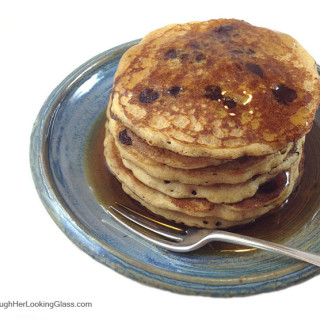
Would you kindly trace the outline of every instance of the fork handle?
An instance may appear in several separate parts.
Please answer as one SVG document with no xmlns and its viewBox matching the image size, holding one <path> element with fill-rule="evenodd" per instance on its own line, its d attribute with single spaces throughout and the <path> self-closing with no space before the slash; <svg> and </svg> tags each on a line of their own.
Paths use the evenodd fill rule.
<svg viewBox="0 0 320 320">
<path fill-rule="evenodd" d="M 247 236 L 235 234 L 230 232 L 224 231 L 215 231 L 211 234 L 208 234 L 205 238 L 206 243 L 213 241 L 219 241 L 237 244 L 260 249 L 277 253 L 291 257 L 299 260 L 304 261 L 317 266 L 320 267 L 320 255 L 302 251 L 300 250 L 289 247 L 279 244 Z"/>
</svg>

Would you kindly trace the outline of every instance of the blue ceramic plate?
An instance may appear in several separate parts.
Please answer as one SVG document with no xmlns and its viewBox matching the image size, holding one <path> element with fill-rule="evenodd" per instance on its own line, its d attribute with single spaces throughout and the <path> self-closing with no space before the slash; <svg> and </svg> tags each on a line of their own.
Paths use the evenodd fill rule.
<svg viewBox="0 0 320 320">
<path fill-rule="evenodd" d="M 40 197 L 47 210 L 60 229 L 81 249 L 95 259 L 122 274 L 145 284 L 179 293 L 212 296 L 244 296 L 281 289 L 303 281 L 318 274 L 318 268 L 292 259 L 262 251 L 234 246 L 230 244 L 213 243 L 193 253 L 179 254 L 165 251 L 127 232 L 114 222 L 107 214 L 106 207 L 116 200 L 131 202 L 122 191 L 120 186 L 108 172 L 103 162 L 102 147 L 104 115 L 114 75 L 120 58 L 127 49 L 138 41 L 134 41 L 109 50 L 95 57 L 80 67 L 71 74 L 53 91 L 44 104 L 36 120 L 31 137 L 30 158 L 34 181 Z M 320 200 L 319 196 L 320 186 L 320 124 L 318 116 L 306 144 L 306 160 L 304 177 L 298 189 L 281 210 L 237 231 L 305 250 L 320 253 Z"/>
</svg>

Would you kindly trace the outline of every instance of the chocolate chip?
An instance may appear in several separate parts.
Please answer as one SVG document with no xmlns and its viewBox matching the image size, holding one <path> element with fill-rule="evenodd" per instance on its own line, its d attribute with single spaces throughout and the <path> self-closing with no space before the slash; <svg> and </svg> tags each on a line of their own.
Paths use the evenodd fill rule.
<svg viewBox="0 0 320 320">
<path fill-rule="evenodd" d="M 206 224 L 207 226 L 208 222 L 208 221 L 203 220 L 203 224 Z"/>
<path fill-rule="evenodd" d="M 260 66 L 256 64 L 247 63 L 245 66 L 246 66 L 246 69 L 253 73 L 257 75 L 261 78 L 263 78 L 263 72 Z"/>
<path fill-rule="evenodd" d="M 231 109 L 237 106 L 237 103 L 232 99 L 228 97 L 225 97 L 224 102 L 223 101 L 224 105 L 225 105 L 230 109 L 231 107 Z"/>
<path fill-rule="evenodd" d="M 255 51 L 251 49 L 246 50 L 245 48 L 237 48 L 239 49 L 234 49 L 229 51 L 230 53 L 235 54 L 245 54 L 245 53 L 250 55 L 255 53 Z"/>
<path fill-rule="evenodd" d="M 232 30 L 233 30 L 233 26 L 229 24 L 225 25 L 223 25 L 216 29 L 214 30 L 217 32 L 221 34 L 225 34 L 225 35 L 229 36 L 228 32 Z"/>
<path fill-rule="evenodd" d="M 169 94 L 175 97 L 178 96 L 181 91 L 183 91 L 183 88 L 182 88 L 178 86 L 174 86 L 170 88 L 167 92 Z"/>
<path fill-rule="evenodd" d="M 197 43 L 191 43 L 190 46 L 191 48 L 198 49 L 200 48 L 200 45 Z"/>
<path fill-rule="evenodd" d="M 164 54 L 164 58 L 165 60 L 177 58 L 178 54 L 176 50 L 177 49 L 171 49 L 169 50 Z"/>
<path fill-rule="evenodd" d="M 139 101 L 143 103 L 151 103 L 159 97 L 158 91 L 148 88 L 142 91 L 139 96 Z"/>
<path fill-rule="evenodd" d="M 194 189 L 192 192 L 192 195 L 197 195 L 197 193 Z"/>
<path fill-rule="evenodd" d="M 198 62 L 204 59 L 205 59 L 205 55 L 203 53 L 199 53 L 196 57 L 196 61 L 198 61 Z"/>
<path fill-rule="evenodd" d="M 221 226 L 221 222 L 217 221 L 215 225 L 218 227 Z"/>
<path fill-rule="evenodd" d="M 216 86 L 208 86 L 205 88 L 205 92 L 204 96 L 209 99 L 212 100 L 218 100 L 223 98 L 222 91 L 220 87 Z"/>
<path fill-rule="evenodd" d="M 238 49 L 233 49 L 235 50 L 231 50 L 230 53 L 235 54 L 243 54 L 244 52 L 242 50 Z"/>
<path fill-rule="evenodd" d="M 183 61 L 188 59 L 189 55 L 189 54 L 184 53 L 186 54 L 181 54 L 180 57 L 181 60 Z"/>
<path fill-rule="evenodd" d="M 298 97 L 296 91 L 284 85 L 277 85 L 275 89 L 273 90 L 272 91 L 277 101 L 282 104 L 287 105 Z"/>
<path fill-rule="evenodd" d="M 119 139 L 122 144 L 127 145 L 132 145 L 132 141 L 130 137 L 127 134 L 127 132 L 125 128 L 124 130 L 119 133 Z"/>
<path fill-rule="evenodd" d="M 172 181 L 166 180 L 164 180 L 165 185 L 166 184 L 168 184 Z"/>
</svg>

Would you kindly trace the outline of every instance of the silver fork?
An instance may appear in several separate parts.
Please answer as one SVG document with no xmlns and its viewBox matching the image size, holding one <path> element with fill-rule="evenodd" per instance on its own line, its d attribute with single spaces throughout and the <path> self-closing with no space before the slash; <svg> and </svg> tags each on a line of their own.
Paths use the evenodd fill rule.
<svg viewBox="0 0 320 320">
<path fill-rule="evenodd" d="M 110 206 L 108 211 L 115 220 L 130 231 L 148 241 L 162 248 L 176 252 L 188 252 L 196 250 L 208 243 L 213 241 L 226 242 L 261 249 L 288 256 L 320 267 L 320 255 L 306 252 L 275 243 L 229 232 L 220 230 L 212 230 L 192 228 L 182 228 L 153 219 L 117 202 L 115 206 Z M 130 220 L 133 224 L 129 222 Z"/>
</svg>

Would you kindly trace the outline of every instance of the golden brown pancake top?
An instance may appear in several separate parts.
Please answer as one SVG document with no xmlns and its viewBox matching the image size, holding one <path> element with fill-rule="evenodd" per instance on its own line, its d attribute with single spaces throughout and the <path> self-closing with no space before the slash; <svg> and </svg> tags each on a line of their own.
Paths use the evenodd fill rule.
<svg viewBox="0 0 320 320">
<path fill-rule="evenodd" d="M 266 145 L 265 153 L 284 146 L 290 141 L 296 140 L 310 130 L 320 98 L 320 85 L 315 62 L 305 50 L 290 36 L 262 28 L 255 27 L 245 22 L 236 20 L 211 20 L 206 22 L 172 25 L 152 32 L 125 54 L 121 61 L 115 77 L 113 92 L 115 99 L 111 110 L 124 124 L 149 143 L 188 155 L 202 156 L 213 156 L 212 149 L 228 149 L 244 148 L 242 155 L 256 152 L 246 151 L 245 147 L 256 144 Z M 210 150 L 192 154 L 199 146 Z"/>
</svg>

